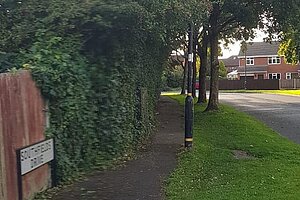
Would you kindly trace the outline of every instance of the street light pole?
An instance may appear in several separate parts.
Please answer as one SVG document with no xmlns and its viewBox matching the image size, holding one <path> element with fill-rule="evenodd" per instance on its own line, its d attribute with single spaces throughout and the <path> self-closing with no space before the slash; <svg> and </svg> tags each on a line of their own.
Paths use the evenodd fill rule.
<svg viewBox="0 0 300 200">
<path fill-rule="evenodd" d="M 246 55 L 246 49 L 244 53 L 245 57 L 245 76 L 244 85 L 244 89 L 247 90 L 247 72 L 246 68 L 247 64 Z"/>
<path fill-rule="evenodd" d="M 191 23 L 190 22 L 188 34 L 189 38 L 188 51 L 188 86 L 187 95 L 185 101 L 185 146 L 186 148 L 190 148 L 192 147 L 193 139 L 193 120 L 194 116 L 193 110 L 194 110 L 193 106 L 192 87 L 192 83 L 193 73 L 192 69 L 193 59 L 193 24 Z"/>
</svg>

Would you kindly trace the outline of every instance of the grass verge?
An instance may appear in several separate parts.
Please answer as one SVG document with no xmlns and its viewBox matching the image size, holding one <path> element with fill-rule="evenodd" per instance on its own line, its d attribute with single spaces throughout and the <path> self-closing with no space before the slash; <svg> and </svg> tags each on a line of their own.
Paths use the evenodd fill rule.
<svg viewBox="0 0 300 200">
<path fill-rule="evenodd" d="M 300 95 L 300 90 L 222 90 L 222 92 L 227 93 L 262 93 L 275 94 L 292 95 Z"/>
<path fill-rule="evenodd" d="M 293 200 L 300 199 L 300 146 L 291 142 L 280 136 L 265 125 L 257 120 L 228 106 L 221 105 L 221 110 L 217 112 L 203 113 L 205 106 L 195 106 L 194 139 L 194 145 L 193 150 L 182 152 L 179 156 L 178 166 L 168 180 L 166 188 L 167 199 L 174 200 L 256 200 Z M 184 102 L 184 97 L 179 95 L 169 96 L 179 101 L 182 106 Z M 239 152 L 235 157 L 235 152 Z"/>
</svg>

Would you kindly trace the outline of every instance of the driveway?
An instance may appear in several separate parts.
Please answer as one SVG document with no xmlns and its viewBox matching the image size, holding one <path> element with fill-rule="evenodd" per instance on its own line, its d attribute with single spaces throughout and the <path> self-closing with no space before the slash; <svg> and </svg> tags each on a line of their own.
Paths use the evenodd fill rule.
<svg viewBox="0 0 300 200">
<path fill-rule="evenodd" d="M 273 129 L 278 132 L 283 136 L 288 138 L 296 143 L 300 144 L 300 96 L 291 96 L 283 95 L 267 94 L 245 93 L 220 93 L 220 103 L 228 104 L 255 117 L 266 124 Z"/>
</svg>

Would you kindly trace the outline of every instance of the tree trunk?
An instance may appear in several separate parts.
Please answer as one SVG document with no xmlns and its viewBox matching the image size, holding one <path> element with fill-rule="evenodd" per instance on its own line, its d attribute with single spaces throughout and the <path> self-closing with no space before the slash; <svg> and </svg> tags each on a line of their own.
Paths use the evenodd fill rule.
<svg viewBox="0 0 300 200">
<path fill-rule="evenodd" d="M 182 83 L 181 89 L 182 87 L 181 91 L 182 96 L 183 95 L 187 92 L 184 91 L 186 91 L 187 81 L 187 67 L 188 61 L 186 57 L 185 60 L 184 65 L 181 66 L 184 68 L 184 71 Z"/>
<path fill-rule="evenodd" d="M 211 70 L 210 91 L 209 102 L 205 111 L 210 111 L 219 110 L 219 84 L 218 80 L 219 76 L 219 71 L 218 50 L 218 40 L 219 34 L 218 25 L 218 21 L 220 14 L 220 7 L 218 3 L 213 4 L 213 9 L 210 20 L 210 25 L 209 38 L 211 46 L 211 61 L 210 59 L 211 65 Z"/>
<path fill-rule="evenodd" d="M 192 87 L 192 95 L 194 99 L 196 96 L 196 86 L 195 88 L 196 83 L 197 67 L 196 59 L 197 57 L 196 51 L 197 47 L 198 33 L 197 31 L 194 32 L 193 45 L 194 45 L 193 50 L 193 72 Z"/>
<path fill-rule="evenodd" d="M 208 102 L 207 101 L 206 90 L 206 80 L 207 62 L 207 56 L 208 45 L 209 39 L 205 28 L 203 31 L 202 46 L 198 45 L 198 53 L 200 57 L 200 64 L 199 83 L 199 94 L 197 103 L 199 104 Z"/>
</svg>

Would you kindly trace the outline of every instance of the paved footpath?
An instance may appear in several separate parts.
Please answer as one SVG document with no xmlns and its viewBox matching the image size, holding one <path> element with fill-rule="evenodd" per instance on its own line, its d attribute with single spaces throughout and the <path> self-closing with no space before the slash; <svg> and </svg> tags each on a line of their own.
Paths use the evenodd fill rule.
<svg viewBox="0 0 300 200">
<path fill-rule="evenodd" d="M 95 199 L 100 200 L 157 200 L 164 199 L 164 194 L 162 188 L 164 181 L 176 166 L 176 155 L 183 141 L 183 109 L 179 106 L 177 102 L 162 95 L 158 105 L 158 115 L 159 126 L 158 131 L 154 137 L 151 145 L 145 151 L 140 152 L 136 160 L 129 161 L 126 166 L 114 171 L 107 171 L 97 172 L 86 178 L 86 180 L 79 182 L 65 189 L 52 198 L 55 200 L 91 200 Z"/>
</svg>

